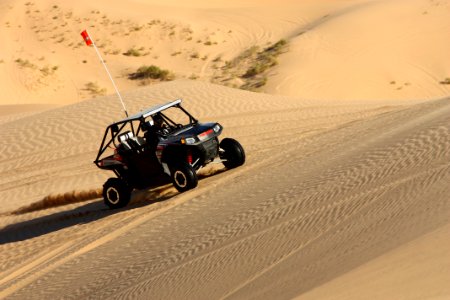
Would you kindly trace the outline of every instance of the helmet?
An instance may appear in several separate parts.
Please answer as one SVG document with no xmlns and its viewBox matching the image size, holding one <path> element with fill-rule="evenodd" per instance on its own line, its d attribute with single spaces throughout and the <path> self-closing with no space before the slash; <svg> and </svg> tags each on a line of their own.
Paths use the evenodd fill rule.
<svg viewBox="0 0 450 300">
<path fill-rule="evenodd" d="M 145 131 L 149 130 L 154 124 L 154 121 L 152 120 L 147 120 L 149 121 L 145 121 L 142 125 L 142 130 Z"/>
<path fill-rule="evenodd" d="M 159 114 L 156 114 L 152 116 L 153 121 L 153 125 L 160 126 L 164 123 L 164 121 L 163 117 Z"/>
</svg>

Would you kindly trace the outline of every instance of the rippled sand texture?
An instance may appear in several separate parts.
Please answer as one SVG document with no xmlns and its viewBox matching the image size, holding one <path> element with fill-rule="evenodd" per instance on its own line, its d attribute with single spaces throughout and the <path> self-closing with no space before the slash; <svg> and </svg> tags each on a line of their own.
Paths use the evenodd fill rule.
<svg viewBox="0 0 450 300">
<path fill-rule="evenodd" d="M 0 299 L 298 299 L 450 299 L 450 289 L 450 63 L 450 2 L 446 0 L 284 0 L 181 1 L 177 0 L 78 1 L 42 0 L 31 1 L 1 0 L 0 13 Z M 101 197 L 103 183 L 114 174 L 99 170 L 93 163 L 106 126 L 125 117 L 116 94 L 93 49 L 85 46 L 79 32 L 88 29 L 103 55 L 131 113 L 181 97 L 185 107 L 202 122 L 217 121 L 225 127 L 222 136 L 239 139 L 248 156 L 244 166 L 228 171 L 220 163 L 200 170 L 198 188 L 181 194 L 170 185 L 134 192 L 129 206 L 115 211 L 106 208 Z M 174 81 L 129 79 L 140 66 L 152 64 L 169 71 Z"/>
<path fill-rule="evenodd" d="M 247 164 L 237 169 L 226 172 L 220 165 L 204 171 L 197 189 L 181 194 L 170 186 L 135 193 L 131 204 L 122 210 L 110 211 L 103 206 L 99 189 L 109 175 L 96 169 L 92 163 L 105 126 L 122 115 L 116 97 L 110 96 L 50 110 L 3 123 L 1 132 L 0 171 L 0 198 L 2 202 L 0 221 L 0 298 L 8 296 L 12 299 L 66 297 L 80 298 L 207 299 L 287 299 L 295 297 L 313 299 L 343 295 L 357 299 L 364 295 L 379 295 L 379 299 L 412 295 L 411 291 L 419 291 L 422 297 L 448 297 L 449 262 L 448 253 L 450 154 L 450 100 L 446 99 L 397 105 L 384 101 L 368 104 L 322 102 L 253 93 L 215 85 L 190 81 L 176 81 L 124 93 L 132 111 L 186 94 L 185 107 L 202 120 L 220 121 L 225 127 L 224 135 L 240 140 L 248 153 Z M 374 276 L 380 269 L 394 277 Z"/>
</svg>

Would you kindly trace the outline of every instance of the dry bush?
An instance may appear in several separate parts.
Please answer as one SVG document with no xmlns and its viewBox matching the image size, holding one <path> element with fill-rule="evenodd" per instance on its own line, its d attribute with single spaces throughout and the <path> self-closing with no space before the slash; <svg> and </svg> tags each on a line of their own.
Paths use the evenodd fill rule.
<svg viewBox="0 0 450 300">
<path fill-rule="evenodd" d="M 35 69 L 36 67 L 36 65 L 35 65 L 28 60 L 29 59 L 24 60 L 20 58 L 16 59 L 15 61 L 20 67 L 25 68 L 30 68 Z"/>
<path fill-rule="evenodd" d="M 147 66 L 143 66 L 139 67 L 136 72 L 129 74 L 129 79 L 136 80 L 148 79 L 152 79 L 164 81 L 168 81 L 173 80 L 174 76 L 171 72 L 165 69 L 162 69 L 155 65 Z"/>
<path fill-rule="evenodd" d="M 449 85 L 450 83 L 450 77 L 445 78 L 442 82 L 441 80 L 440 84 L 442 84 Z"/>
<path fill-rule="evenodd" d="M 132 48 L 128 49 L 125 53 L 122 54 L 126 56 L 131 56 L 138 57 L 143 55 L 139 50 L 134 48 Z"/>
<path fill-rule="evenodd" d="M 45 76 L 53 75 L 58 69 L 60 67 L 56 66 L 50 67 L 51 66 L 46 66 L 40 69 L 41 73 Z"/>
<path fill-rule="evenodd" d="M 105 95 L 107 91 L 106 88 L 100 88 L 100 86 L 95 82 L 89 82 L 85 84 L 85 88 L 84 90 L 88 91 L 91 95 L 96 96 L 101 95 Z"/>
</svg>

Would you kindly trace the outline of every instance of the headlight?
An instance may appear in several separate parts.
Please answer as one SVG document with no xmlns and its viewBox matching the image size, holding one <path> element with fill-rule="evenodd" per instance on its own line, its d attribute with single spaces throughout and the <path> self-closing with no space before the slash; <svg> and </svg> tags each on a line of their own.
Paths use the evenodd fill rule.
<svg viewBox="0 0 450 300">
<path fill-rule="evenodd" d="M 219 124 L 216 124 L 213 128 L 214 132 L 217 133 L 220 131 L 221 127 Z"/>
<path fill-rule="evenodd" d="M 186 138 L 184 139 L 186 144 L 188 145 L 193 144 L 196 142 L 195 138 L 189 137 L 190 138 Z"/>
</svg>

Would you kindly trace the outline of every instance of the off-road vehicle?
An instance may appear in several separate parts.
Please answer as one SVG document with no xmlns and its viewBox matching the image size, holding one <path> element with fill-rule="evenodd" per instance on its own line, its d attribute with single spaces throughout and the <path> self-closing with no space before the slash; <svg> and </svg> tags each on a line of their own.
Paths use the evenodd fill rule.
<svg viewBox="0 0 450 300">
<path fill-rule="evenodd" d="M 245 161 L 245 153 L 243 147 L 235 139 L 225 138 L 219 142 L 219 136 L 222 132 L 223 127 L 218 123 L 201 123 L 180 105 L 183 100 L 179 99 L 168 103 L 150 108 L 112 124 L 107 127 L 97 156 L 94 162 L 101 169 L 113 171 L 117 177 L 107 179 L 103 187 L 103 195 L 105 204 L 111 208 L 120 208 L 128 204 L 133 190 L 155 187 L 172 182 L 175 187 L 180 193 L 196 187 L 198 183 L 197 172 L 206 165 L 213 162 L 223 163 L 226 168 L 230 169 L 243 165 Z"/>
</svg>

